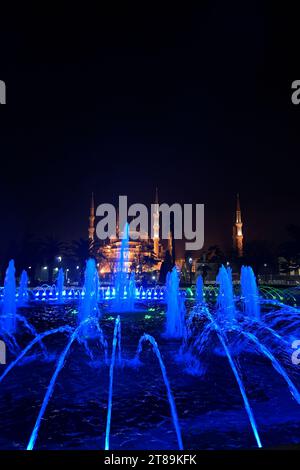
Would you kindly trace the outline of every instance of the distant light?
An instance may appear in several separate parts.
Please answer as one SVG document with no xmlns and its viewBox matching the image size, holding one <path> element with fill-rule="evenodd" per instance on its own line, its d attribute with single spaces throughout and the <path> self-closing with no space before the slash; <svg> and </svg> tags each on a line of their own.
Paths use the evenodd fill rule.
<svg viewBox="0 0 300 470">
<path fill-rule="evenodd" d="M 189 264 L 192 264 L 193 260 L 191 257 L 190 257 L 188 261 L 189 261 Z"/>
<path fill-rule="evenodd" d="M 66 272 L 69 272 L 69 268 L 68 269 L 67 267 Z"/>
<path fill-rule="evenodd" d="M 152 276 L 152 280 L 155 280 L 156 279 L 155 276 Z"/>
<path fill-rule="evenodd" d="M 48 268 L 48 266 L 44 266 L 43 269 L 43 270 L 47 270 Z"/>
<path fill-rule="evenodd" d="M 62 261 L 62 257 L 60 256 L 58 256 L 57 259 L 60 263 Z"/>
<path fill-rule="evenodd" d="M 101 264 L 97 263 L 97 267 L 99 267 L 99 265 Z"/>
<path fill-rule="evenodd" d="M 58 267 L 56 267 L 54 269 L 56 273 L 58 271 Z"/>
<path fill-rule="evenodd" d="M 77 264 L 76 269 L 76 270 L 80 270 L 78 269 L 80 268 Z"/>
<path fill-rule="evenodd" d="M 28 266 L 28 269 L 32 269 L 32 267 L 30 266 Z"/>
<path fill-rule="evenodd" d="M 264 263 L 264 267 L 267 267 L 267 263 Z"/>
<path fill-rule="evenodd" d="M 228 260 L 226 264 L 228 267 L 230 264 L 230 262 Z"/>
</svg>

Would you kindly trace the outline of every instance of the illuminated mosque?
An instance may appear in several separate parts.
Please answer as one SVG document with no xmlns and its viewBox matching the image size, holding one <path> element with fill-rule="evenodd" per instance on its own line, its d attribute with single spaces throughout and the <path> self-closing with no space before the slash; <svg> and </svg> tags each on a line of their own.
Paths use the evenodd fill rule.
<svg viewBox="0 0 300 470">
<path fill-rule="evenodd" d="M 158 191 L 156 188 L 156 193 L 153 216 L 153 238 L 146 237 L 142 239 L 132 240 L 129 236 L 129 249 L 126 255 L 127 259 L 125 265 L 127 271 L 134 270 L 140 274 L 158 272 L 165 257 L 167 250 L 172 258 L 174 254 L 174 242 L 171 231 L 165 248 L 161 242 L 159 232 L 160 232 L 159 213 Z M 116 236 L 110 238 L 101 246 L 97 250 L 96 256 L 98 263 L 99 274 L 103 276 L 113 274 L 116 272 L 120 255 L 121 245 L 120 228 L 117 221 L 117 227 Z M 243 225 L 242 221 L 239 195 L 237 195 L 235 218 L 235 222 L 233 226 L 233 247 L 238 257 L 243 257 L 243 234 L 242 229 Z M 93 247 L 95 242 L 95 206 L 94 197 L 92 193 L 90 209 L 88 235 L 91 247 Z M 185 259 L 175 259 L 176 263 L 180 268 L 184 263 Z"/>
<path fill-rule="evenodd" d="M 132 240 L 129 236 L 129 249 L 127 255 L 127 261 L 125 261 L 125 266 L 128 271 L 133 269 L 138 273 L 159 271 L 167 249 L 172 257 L 173 248 L 172 237 L 170 232 L 166 250 L 160 240 L 159 232 L 160 228 L 159 223 L 159 212 L 158 191 L 156 188 L 156 193 L 153 216 L 153 238 L 147 238 L 146 236 L 142 239 Z M 99 258 L 99 273 L 102 275 L 111 274 L 116 272 L 117 265 L 120 258 L 121 241 L 119 224 L 117 223 L 116 237 L 110 237 L 107 242 L 102 245 L 97 251 Z M 91 200 L 88 235 L 91 246 L 93 246 L 95 239 L 95 204 L 93 194 Z"/>
</svg>

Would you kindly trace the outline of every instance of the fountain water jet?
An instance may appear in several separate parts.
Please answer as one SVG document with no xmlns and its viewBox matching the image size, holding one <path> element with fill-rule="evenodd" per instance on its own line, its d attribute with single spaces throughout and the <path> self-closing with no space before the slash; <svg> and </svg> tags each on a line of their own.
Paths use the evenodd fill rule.
<svg viewBox="0 0 300 470">
<path fill-rule="evenodd" d="M 122 303 L 124 298 L 125 292 L 127 285 L 127 274 L 126 261 L 128 260 L 129 244 L 129 226 L 126 222 L 123 232 L 122 236 L 123 235 L 121 244 L 120 255 L 119 260 L 117 264 L 117 272 L 115 282 L 115 295 L 114 308 L 118 311 L 122 311 L 123 307 Z"/>
<path fill-rule="evenodd" d="M 66 357 L 74 341 L 78 336 L 82 327 L 83 327 L 91 320 L 88 318 L 83 321 L 76 329 L 72 334 L 70 339 L 67 345 L 61 354 L 58 361 L 54 374 L 53 374 L 45 395 L 42 405 L 32 432 L 26 450 L 32 450 L 34 447 L 37 438 L 40 425 L 50 399 L 52 395 L 57 378 L 60 372 L 64 365 Z"/>
<path fill-rule="evenodd" d="M 282 376 L 288 385 L 290 392 L 300 406 L 300 394 L 298 390 L 293 383 L 284 369 L 268 348 L 261 343 L 255 335 L 249 332 L 244 331 L 236 327 L 235 329 L 253 342 L 267 358 L 271 361 L 272 365 L 277 372 Z"/>
<path fill-rule="evenodd" d="M 166 283 L 167 312 L 166 315 L 167 318 L 165 335 L 168 337 L 177 338 L 182 338 L 184 334 L 184 325 L 185 309 L 183 300 L 180 296 L 179 287 L 179 277 L 175 266 L 169 274 L 168 272 Z"/>
<path fill-rule="evenodd" d="M 204 299 L 204 287 L 203 278 L 201 274 L 199 274 L 198 278 L 197 276 L 196 287 L 196 300 L 201 303 L 203 303 Z"/>
<path fill-rule="evenodd" d="M 108 397 L 107 420 L 106 424 L 105 443 L 105 450 L 109 450 L 109 442 L 111 422 L 112 406 L 113 383 L 113 379 L 115 362 L 116 351 L 118 340 L 120 329 L 119 330 L 120 320 L 120 316 L 118 316 L 115 321 L 112 348 L 112 353 L 109 372 L 109 393 Z M 120 343 L 119 345 L 119 356 L 120 354 Z"/>
<path fill-rule="evenodd" d="M 242 266 L 241 273 L 241 278 L 240 282 L 241 286 L 241 292 L 242 298 L 244 305 L 244 310 L 246 315 L 257 320 L 261 319 L 260 318 L 260 305 L 259 294 L 258 290 L 255 276 L 253 271 L 250 266 Z"/>
<path fill-rule="evenodd" d="M 206 315 L 214 327 L 220 342 L 226 354 L 229 363 L 237 382 L 243 399 L 246 412 L 247 412 L 252 429 L 258 447 L 261 448 L 262 446 L 260 438 L 258 432 L 255 419 L 247 396 L 243 382 L 239 374 L 236 366 L 229 349 L 227 345 L 226 337 L 222 332 L 215 320 L 213 318 L 208 309 L 206 309 Z"/>
<path fill-rule="evenodd" d="M 18 304 L 21 305 L 25 305 L 23 304 L 27 301 L 28 295 L 28 290 L 27 292 L 28 286 L 28 276 L 26 271 L 24 269 L 21 274 L 19 290 L 18 291 Z"/>
<path fill-rule="evenodd" d="M 117 343 L 118 347 L 118 359 L 119 365 L 122 365 L 122 355 L 121 338 L 121 321 L 119 321 L 118 324 L 118 339 Z"/>
<path fill-rule="evenodd" d="M 232 284 L 232 270 L 231 266 L 228 265 L 226 268 L 227 273 L 230 281 Z"/>
<path fill-rule="evenodd" d="M 134 310 L 134 305 L 136 294 L 136 290 L 135 275 L 133 271 L 128 279 L 128 270 L 129 248 L 129 226 L 126 222 L 122 235 L 122 239 L 119 259 L 117 265 L 117 271 L 115 281 L 115 298 L 112 303 L 111 310 L 115 312 L 125 312 Z"/>
<path fill-rule="evenodd" d="M 218 315 L 221 320 L 227 320 L 231 321 L 235 319 L 235 309 L 233 291 L 232 282 L 232 278 L 228 274 L 228 272 L 224 266 L 222 265 L 217 276 L 216 280 L 219 285 L 219 292 L 217 300 L 218 310 Z"/>
<path fill-rule="evenodd" d="M 38 334 L 36 330 L 27 320 L 24 316 L 18 314 L 17 313 L 16 318 L 18 322 L 22 322 L 27 330 L 35 337 L 39 335 Z M 45 357 L 47 357 L 47 350 L 45 346 L 41 340 L 39 340 L 39 343 L 44 356 Z"/>
<path fill-rule="evenodd" d="M 130 275 L 127 292 L 127 300 L 126 298 L 127 310 L 129 311 L 133 311 L 134 309 L 134 305 L 136 294 L 136 289 L 135 274 L 133 270 Z"/>
<path fill-rule="evenodd" d="M 42 339 L 46 337 L 57 333 L 72 332 L 72 329 L 68 326 L 63 326 L 58 328 L 41 333 L 34 338 L 22 351 L 17 358 L 8 365 L 1 376 L 0 377 L 0 384 L 4 378 L 17 364 L 27 353 L 36 343 L 41 343 Z"/>
<path fill-rule="evenodd" d="M 98 313 L 97 297 L 98 275 L 96 267 L 95 259 L 88 259 L 86 263 L 85 277 L 84 288 L 84 297 L 81 299 L 79 308 L 78 317 L 78 323 L 81 324 L 85 320 L 91 317 L 95 317 Z"/>
<path fill-rule="evenodd" d="M 11 350 L 12 354 L 18 354 L 21 349 L 13 334 L 9 333 L 9 332 L 2 328 L 0 331 L 2 339 L 5 343 L 9 350 L 10 352 Z"/>
<path fill-rule="evenodd" d="M 11 334 L 15 332 L 16 328 L 16 292 L 15 269 L 14 260 L 11 260 L 6 271 L 4 286 L 4 292 L 2 310 L 0 318 L 0 330 L 2 329 Z"/>
<path fill-rule="evenodd" d="M 64 273 L 62 268 L 59 269 L 56 285 L 58 301 L 61 303 L 63 302 L 64 282 Z"/>
<path fill-rule="evenodd" d="M 161 354 L 157 344 L 154 338 L 151 335 L 145 334 L 140 338 L 138 346 L 135 360 L 138 361 L 140 354 L 142 350 L 143 343 L 148 341 L 151 345 L 156 356 L 158 360 L 167 392 L 173 423 L 175 430 L 178 442 L 179 450 L 183 450 L 183 446 L 180 428 L 176 407 L 174 399 L 172 393 L 167 375 L 165 366 L 161 356 Z"/>
</svg>

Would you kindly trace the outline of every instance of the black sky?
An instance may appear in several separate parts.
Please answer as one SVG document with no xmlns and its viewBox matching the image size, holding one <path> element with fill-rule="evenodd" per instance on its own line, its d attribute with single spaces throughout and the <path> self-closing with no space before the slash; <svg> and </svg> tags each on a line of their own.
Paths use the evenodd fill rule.
<svg viewBox="0 0 300 470">
<path fill-rule="evenodd" d="M 68 9 L 35 11 L 19 12 L 11 26 L 2 20 L 0 77 L 7 85 L 7 105 L 0 108 L 1 167 L 0 178 L 1 236 L 2 247 L 11 238 L 20 239 L 25 233 L 52 234 L 66 240 L 86 235 L 90 193 L 95 192 L 97 202 L 115 202 L 118 194 L 127 194 L 130 202 L 152 203 L 156 185 L 162 202 L 205 203 L 206 244 L 230 245 L 236 193 L 240 193 L 246 239 L 261 238 L 279 241 L 285 236 L 285 225 L 299 222 L 299 174 L 297 167 L 300 151 L 300 109 L 291 104 L 291 81 L 300 79 L 297 48 L 299 42 L 297 15 L 262 2 L 248 1 L 242 2 L 207 1 L 192 7 L 174 8 L 125 6 L 96 11 L 82 5 L 81 10 Z"/>
</svg>

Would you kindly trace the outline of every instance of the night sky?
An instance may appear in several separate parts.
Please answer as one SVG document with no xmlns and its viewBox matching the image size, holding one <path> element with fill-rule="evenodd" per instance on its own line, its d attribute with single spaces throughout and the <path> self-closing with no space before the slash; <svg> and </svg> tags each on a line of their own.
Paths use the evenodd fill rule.
<svg viewBox="0 0 300 470">
<path fill-rule="evenodd" d="M 2 18 L 0 76 L 7 84 L 7 105 L 0 107 L 1 170 L 0 174 L 1 246 L 5 247 L 9 239 L 20 239 L 28 232 L 38 236 L 53 235 L 66 241 L 87 235 L 90 195 L 94 191 L 97 203 L 108 202 L 116 203 L 118 194 L 127 194 L 130 203 L 139 202 L 150 204 L 154 198 L 155 186 L 159 188 L 160 202 L 205 203 L 205 245 L 218 243 L 225 247 L 231 244 L 236 192 L 240 193 L 245 239 L 283 240 L 287 223 L 299 223 L 299 172 L 297 168 L 300 152 L 300 108 L 291 103 L 291 82 L 299 78 L 299 30 L 295 11 L 285 12 L 273 5 L 271 10 L 263 2 L 247 1 L 241 2 L 205 1 L 196 7 L 170 8 L 125 6 L 96 11 L 83 6 L 77 11 L 69 9 L 32 11 L 20 12 L 11 25 Z"/>
</svg>

